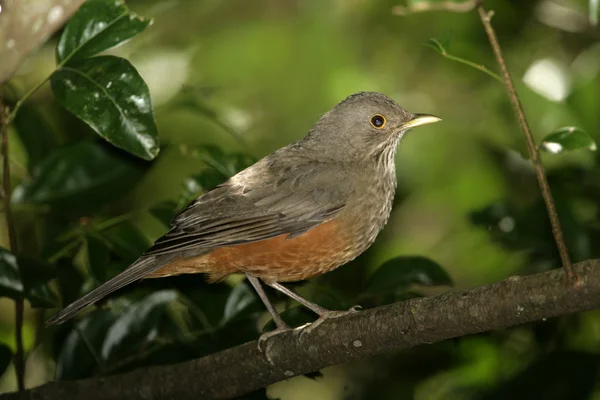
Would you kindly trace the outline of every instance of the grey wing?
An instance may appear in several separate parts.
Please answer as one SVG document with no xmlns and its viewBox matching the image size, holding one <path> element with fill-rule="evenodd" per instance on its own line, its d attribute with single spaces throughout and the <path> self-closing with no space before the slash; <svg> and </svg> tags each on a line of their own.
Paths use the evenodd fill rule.
<svg viewBox="0 0 600 400">
<path fill-rule="evenodd" d="M 184 257 L 191 256 L 212 248 L 258 241 L 285 234 L 292 238 L 334 217 L 345 205 L 352 188 L 343 175 L 343 171 L 309 163 L 299 163 L 287 169 L 278 168 L 280 175 L 269 170 L 263 166 L 258 181 L 252 181 L 251 175 L 256 175 L 256 171 L 245 171 L 214 190 L 200 197 L 173 220 L 171 230 L 157 241 L 145 254 L 156 255 L 179 253 Z"/>
</svg>

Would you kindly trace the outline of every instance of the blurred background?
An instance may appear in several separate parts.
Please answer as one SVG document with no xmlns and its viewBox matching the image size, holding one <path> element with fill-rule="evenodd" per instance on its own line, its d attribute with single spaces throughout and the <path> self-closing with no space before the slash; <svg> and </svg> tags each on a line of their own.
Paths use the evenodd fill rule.
<svg viewBox="0 0 600 400">
<path fill-rule="evenodd" d="M 162 152 L 152 163 L 139 160 L 105 144 L 88 127 L 59 107 L 47 84 L 33 96 L 11 129 L 14 211 L 22 253 L 52 265 L 48 310 L 27 306 L 24 333 L 27 356 L 27 387 L 32 387 L 55 378 L 71 379 L 125 371 L 141 366 L 186 360 L 256 338 L 268 318 L 247 286 L 235 278 L 209 287 L 201 277 L 146 282 L 111 298 L 111 308 L 90 311 L 78 322 L 47 330 L 42 322 L 65 304 L 121 270 L 165 230 L 172 211 L 255 160 L 303 136 L 323 113 L 355 91 L 381 91 L 412 112 L 438 114 L 444 121 L 409 132 L 397 153 L 398 194 L 390 221 L 374 245 L 356 261 L 329 274 L 293 288 L 325 305 L 341 306 L 361 301 L 366 306 L 490 283 L 512 275 L 540 272 L 560 265 L 522 135 L 502 83 L 474 68 L 450 60 L 426 44 L 433 37 L 451 54 L 498 71 L 477 13 L 430 12 L 403 16 L 392 15 L 396 0 L 229 0 L 176 1 L 132 0 L 126 2 L 132 11 L 155 20 L 152 26 L 127 44 L 108 52 L 129 59 L 146 81 L 152 93 Z M 598 368 L 600 360 L 600 314 L 595 311 L 373 357 L 282 382 L 257 395 L 285 399 L 397 399 L 558 398 L 600 399 Z M 492 19 L 537 142 L 563 126 L 576 126 L 598 140 L 600 100 L 600 33 L 586 0 L 486 1 L 486 7 L 496 11 Z M 600 257 L 600 182 L 597 152 L 584 150 L 543 155 L 573 260 Z M 401 256 L 423 256 L 440 265 L 453 281 L 453 287 L 413 285 L 373 299 L 362 296 L 361 283 L 386 261 Z M 26 62 L 9 84 L 15 99 L 53 72 L 57 34 Z M 34 119 L 36 140 L 49 143 L 38 159 L 53 151 L 59 161 L 80 153 L 73 163 L 41 164 L 33 171 L 27 168 L 32 156 L 21 134 Z M 0 342 L 14 350 L 14 309 L 12 300 L 0 297 Z M 249 299 L 239 315 L 230 316 L 227 300 L 236 289 Z M 132 317 L 144 301 L 155 301 L 166 306 L 137 320 Z M 0 392 L 16 390 L 12 365 L 0 378 Z M 109 339 L 115 323 L 131 328 L 130 336 Z M 0 231 L 0 245 L 9 247 L 4 227 Z M 292 306 L 290 319 L 306 317 Z M 89 332 L 86 344 L 76 332 Z M 284 308 L 291 305 L 271 292 Z"/>
</svg>

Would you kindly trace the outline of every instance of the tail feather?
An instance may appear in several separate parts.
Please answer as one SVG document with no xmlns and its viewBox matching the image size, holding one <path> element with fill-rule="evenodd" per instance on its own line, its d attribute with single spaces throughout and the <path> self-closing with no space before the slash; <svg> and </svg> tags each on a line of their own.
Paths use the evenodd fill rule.
<svg viewBox="0 0 600 400">
<path fill-rule="evenodd" d="M 69 305 L 62 310 L 47 321 L 45 325 L 54 325 L 64 323 L 75 315 L 84 308 L 94 303 L 115 291 L 137 280 L 141 279 L 164 265 L 164 262 L 157 262 L 156 257 L 142 257 L 124 271 L 115 277 L 101 285 L 89 293 Z"/>
</svg>

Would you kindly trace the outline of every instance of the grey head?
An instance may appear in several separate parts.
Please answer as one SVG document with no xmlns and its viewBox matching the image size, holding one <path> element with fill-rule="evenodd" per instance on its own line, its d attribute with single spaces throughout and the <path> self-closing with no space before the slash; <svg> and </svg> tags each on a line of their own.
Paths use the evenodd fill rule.
<svg viewBox="0 0 600 400">
<path fill-rule="evenodd" d="M 316 149 L 321 157 L 340 162 L 350 162 L 362 159 L 371 159 L 385 153 L 394 153 L 398 142 L 409 129 L 417 126 L 440 121 L 439 117 L 427 114 L 414 114 L 407 111 L 390 98 L 380 93 L 374 92 L 360 92 L 349 96 L 324 115 L 302 141 L 302 146 Z"/>
</svg>

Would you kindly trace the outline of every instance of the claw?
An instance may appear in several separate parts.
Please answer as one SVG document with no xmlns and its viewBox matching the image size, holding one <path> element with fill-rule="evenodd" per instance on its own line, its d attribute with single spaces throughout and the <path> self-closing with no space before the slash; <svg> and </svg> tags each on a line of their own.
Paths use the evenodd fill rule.
<svg viewBox="0 0 600 400">
<path fill-rule="evenodd" d="M 299 339 L 302 340 L 303 336 L 310 333 L 326 320 L 330 319 L 337 318 L 356 313 L 363 308 L 359 305 L 355 305 L 348 310 L 347 311 L 327 310 L 321 313 L 318 319 L 312 323 L 303 328 L 299 335 Z"/>
<path fill-rule="evenodd" d="M 267 342 L 270 338 L 278 335 L 285 332 L 292 330 L 292 328 L 285 326 L 287 327 L 279 327 L 271 331 L 264 333 L 259 337 L 258 342 L 258 348 L 260 352 L 263 352 L 262 345 L 263 343 Z"/>
</svg>

